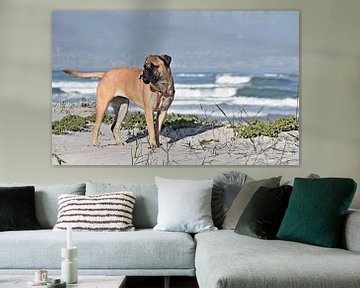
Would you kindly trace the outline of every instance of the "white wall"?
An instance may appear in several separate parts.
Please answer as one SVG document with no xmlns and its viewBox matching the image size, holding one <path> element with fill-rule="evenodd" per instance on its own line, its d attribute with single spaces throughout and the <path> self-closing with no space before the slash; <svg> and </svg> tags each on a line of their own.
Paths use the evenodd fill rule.
<svg viewBox="0 0 360 288">
<path fill-rule="evenodd" d="M 155 175 L 178 178 L 209 178 L 221 171 L 233 169 L 244 171 L 255 178 L 283 175 L 286 180 L 298 176 L 305 176 L 310 173 L 317 173 L 323 176 L 338 176 L 354 178 L 360 184 L 360 19 L 360 1 L 356 0 L 339 1 L 335 0 L 260 0 L 227 1 L 165 0 L 152 1 L 86 0 L 69 1 L 57 0 L 1 0 L 0 7 L 0 182 L 69 183 L 81 182 L 87 180 L 141 182 L 152 182 Z M 140 9 L 257 10 L 301 10 L 301 165 L 294 167 L 172 167 L 51 167 L 51 160 L 51 11 L 58 9 Z M 360 188 L 352 206 L 360 208 Z"/>
</svg>

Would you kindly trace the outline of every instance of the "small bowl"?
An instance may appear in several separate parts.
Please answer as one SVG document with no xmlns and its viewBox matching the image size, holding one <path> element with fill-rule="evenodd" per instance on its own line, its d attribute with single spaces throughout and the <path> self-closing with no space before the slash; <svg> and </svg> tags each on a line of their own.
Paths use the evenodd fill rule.
<svg viewBox="0 0 360 288">
<path fill-rule="evenodd" d="M 52 281 L 47 283 L 47 288 L 66 288 L 66 282 L 61 282 L 61 280 L 59 279 L 55 279 Z"/>
</svg>

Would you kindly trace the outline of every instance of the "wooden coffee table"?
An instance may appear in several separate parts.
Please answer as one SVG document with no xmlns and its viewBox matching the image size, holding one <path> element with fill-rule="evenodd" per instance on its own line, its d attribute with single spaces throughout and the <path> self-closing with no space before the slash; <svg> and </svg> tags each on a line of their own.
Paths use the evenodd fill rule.
<svg viewBox="0 0 360 288">
<path fill-rule="evenodd" d="M 126 276 L 92 276 L 80 275 L 78 278 L 78 284 L 68 284 L 66 288 L 124 288 L 125 286 Z M 0 288 L 22 288 L 26 287 L 43 288 L 47 286 L 28 286 L 28 282 L 33 280 L 32 276 L 14 276 L 16 275 L 8 276 L 4 276 L 0 275 Z M 57 277 L 53 277 L 50 275 L 51 280 Z"/>
</svg>

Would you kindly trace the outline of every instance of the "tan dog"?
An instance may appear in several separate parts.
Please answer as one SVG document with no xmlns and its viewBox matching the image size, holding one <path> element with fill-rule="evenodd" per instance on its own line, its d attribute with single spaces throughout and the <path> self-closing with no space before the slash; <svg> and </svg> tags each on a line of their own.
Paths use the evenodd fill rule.
<svg viewBox="0 0 360 288">
<path fill-rule="evenodd" d="M 161 128 L 168 110 L 174 98 L 174 83 L 170 67 L 171 57 L 167 55 L 149 55 L 146 59 L 144 65 L 144 69 L 123 67 L 121 68 L 114 68 L 106 72 L 82 72 L 66 69 L 65 73 L 84 78 L 102 78 L 97 86 L 96 107 L 96 119 L 92 135 L 92 144 L 97 146 L 98 138 L 98 134 L 104 114 L 110 102 L 117 96 L 122 96 L 117 103 L 115 120 L 111 128 L 114 137 L 117 143 L 121 145 L 120 133 L 121 125 L 127 113 L 129 101 L 130 100 L 144 110 L 149 138 L 150 147 L 156 147 L 160 145 L 159 140 L 159 136 Z M 154 128 L 154 111 L 158 112 Z"/>
</svg>

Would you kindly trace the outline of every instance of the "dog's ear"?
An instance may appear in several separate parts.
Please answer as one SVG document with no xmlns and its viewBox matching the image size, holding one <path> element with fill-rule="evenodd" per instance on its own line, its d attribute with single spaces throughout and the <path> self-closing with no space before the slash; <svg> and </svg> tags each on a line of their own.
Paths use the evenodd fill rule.
<svg viewBox="0 0 360 288">
<path fill-rule="evenodd" d="M 164 54 L 162 55 L 160 55 L 159 58 L 163 60 L 168 67 L 169 67 L 172 59 L 173 58 L 168 55 Z"/>
</svg>

